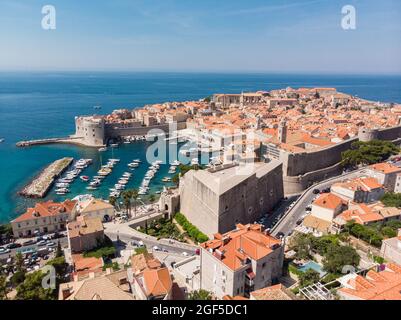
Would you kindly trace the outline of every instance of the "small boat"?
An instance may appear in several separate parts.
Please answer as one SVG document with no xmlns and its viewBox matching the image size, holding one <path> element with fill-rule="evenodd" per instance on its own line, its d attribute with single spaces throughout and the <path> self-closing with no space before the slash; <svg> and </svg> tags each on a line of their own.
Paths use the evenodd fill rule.
<svg viewBox="0 0 401 320">
<path fill-rule="evenodd" d="M 87 190 L 97 190 L 97 187 L 91 186 L 86 187 Z"/>
<path fill-rule="evenodd" d="M 89 179 L 89 176 L 80 176 L 80 179 L 85 182 L 89 181 L 90 177 Z"/>
<path fill-rule="evenodd" d="M 132 161 L 134 162 L 139 163 L 143 162 L 139 159 L 135 159 L 135 160 Z"/>
<path fill-rule="evenodd" d="M 67 183 L 57 183 L 56 186 L 58 188 L 65 188 L 69 187 L 69 184 Z"/>
<path fill-rule="evenodd" d="M 120 144 L 114 143 L 110 145 L 112 148 L 116 148 L 120 146 L 118 145 Z"/>
<path fill-rule="evenodd" d="M 93 108 L 97 110 L 103 108 L 101 106 L 97 105 L 93 107 Z"/>
<path fill-rule="evenodd" d="M 99 152 L 103 152 L 107 151 L 107 148 L 105 147 L 100 148 L 98 150 Z"/>
<path fill-rule="evenodd" d="M 170 182 L 173 180 L 169 177 L 166 177 L 162 179 L 162 182 Z"/>
<path fill-rule="evenodd" d="M 139 163 L 133 162 L 131 163 L 130 164 L 129 162 L 128 167 L 132 168 L 135 168 L 139 167 Z"/>
<path fill-rule="evenodd" d="M 0 143 L 2 143 L 6 140 L 4 138 L 0 138 Z"/>
<path fill-rule="evenodd" d="M 69 191 L 69 189 L 65 188 L 62 188 L 54 190 L 57 192 L 55 193 L 59 192 L 68 193 Z"/>
<path fill-rule="evenodd" d="M 172 166 L 176 166 L 174 167 L 181 165 L 181 162 L 177 160 L 175 160 L 172 164 Z"/>
</svg>

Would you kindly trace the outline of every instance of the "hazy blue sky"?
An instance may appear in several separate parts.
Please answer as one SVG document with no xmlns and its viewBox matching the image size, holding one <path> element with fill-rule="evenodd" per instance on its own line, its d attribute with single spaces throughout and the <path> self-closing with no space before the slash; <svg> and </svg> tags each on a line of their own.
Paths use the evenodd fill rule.
<svg viewBox="0 0 401 320">
<path fill-rule="evenodd" d="M 0 70 L 130 70 L 191 71 L 261 71 L 292 72 L 387 73 L 401 73 L 401 0 L 303 0 L 295 1 L 273 0 L 95 0 L 88 1 L 68 0 L 0 0 Z M 357 12 L 357 30 L 345 31 L 341 28 L 341 7 L 348 4 L 355 5 Z M 53 4 L 57 11 L 57 30 L 47 31 L 41 29 L 42 5 Z"/>
</svg>

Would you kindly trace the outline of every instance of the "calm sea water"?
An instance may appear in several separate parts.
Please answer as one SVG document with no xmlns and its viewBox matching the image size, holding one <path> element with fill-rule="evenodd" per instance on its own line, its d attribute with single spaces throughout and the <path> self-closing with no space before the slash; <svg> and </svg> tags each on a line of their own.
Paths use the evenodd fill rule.
<svg viewBox="0 0 401 320">
<path fill-rule="evenodd" d="M 26 206 L 31 205 L 33 200 L 26 200 L 16 195 L 18 191 L 52 161 L 67 156 L 78 158 L 92 158 L 96 162 L 83 173 L 93 176 L 101 161 L 111 157 L 110 151 L 100 156 L 98 150 L 66 145 L 50 145 L 21 149 L 15 148 L 15 143 L 20 140 L 63 136 L 74 132 L 74 115 L 90 114 L 94 112 L 93 106 L 102 105 L 101 113 L 107 113 L 117 108 L 133 108 L 153 103 L 199 99 L 217 92 L 236 93 L 243 91 L 268 90 L 288 87 L 301 87 L 324 86 L 337 87 L 339 91 L 349 93 L 373 100 L 401 103 L 401 76 L 355 76 L 238 74 L 116 73 L 57 73 L 0 73 L 0 136 L 5 138 L 6 142 L 0 144 L 0 222 L 6 222 L 25 210 Z M 95 193 L 99 196 L 107 196 L 109 187 L 115 183 L 122 172 L 127 171 L 126 163 L 137 158 L 145 159 L 146 141 L 134 144 L 124 145 L 114 151 L 114 157 L 121 158 L 121 162 L 107 179 L 103 187 Z M 134 173 L 134 178 L 129 186 L 138 187 L 148 166 L 143 164 Z M 85 189 L 85 184 L 78 180 L 71 186 L 72 196 L 82 193 L 88 193 Z M 163 185 L 159 180 L 167 174 L 168 167 L 164 166 L 160 171 L 153 185 L 153 190 L 160 189 Z M 52 193 L 47 197 L 60 200 Z"/>
</svg>

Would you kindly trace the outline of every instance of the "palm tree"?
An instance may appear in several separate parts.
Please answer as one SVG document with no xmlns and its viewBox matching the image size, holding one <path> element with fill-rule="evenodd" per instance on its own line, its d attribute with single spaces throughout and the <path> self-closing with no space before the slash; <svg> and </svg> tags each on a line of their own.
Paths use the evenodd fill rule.
<svg viewBox="0 0 401 320">
<path fill-rule="evenodd" d="M 115 206 L 117 201 L 117 198 L 112 196 L 110 197 L 109 198 L 109 203 L 113 206 Z"/>
<path fill-rule="evenodd" d="M 149 197 L 149 202 L 152 203 L 156 200 L 156 198 L 154 194 L 151 194 Z"/>
<path fill-rule="evenodd" d="M 138 196 L 139 198 L 139 193 L 137 189 L 133 189 L 129 192 L 131 192 L 131 197 L 134 201 L 134 209 L 135 215 L 136 217 L 137 202 Z"/>
<path fill-rule="evenodd" d="M 127 190 L 125 191 L 123 191 L 121 195 L 122 196 L 124 205 L 126 208 L 127 215 L 131 216 L 130 215 L 131 211 L 131 191 Z"/>
</svg>

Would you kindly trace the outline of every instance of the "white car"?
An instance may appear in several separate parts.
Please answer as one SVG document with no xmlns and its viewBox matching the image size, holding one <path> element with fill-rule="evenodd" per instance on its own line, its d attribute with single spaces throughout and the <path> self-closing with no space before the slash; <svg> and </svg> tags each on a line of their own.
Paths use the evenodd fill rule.
<svg viewBox="0 0 401 320">
<path fill-rule="evenodd" d="M 184 256 L 188 256 L 188 253 L 186 252 L 182 252 L 183 257 Z"/>
<path fill-rule="evenodd" d="M 161 249 L 159 247 L 155 246 L 153 248 L 154 251 L 160 251 Z"/>
<path fill-rule="evenodd" d="M 1 247 L 0 248 L 0 254 L 3 254 L 10 253 L 10 249 L 5 248 Z"/>
</svg>

